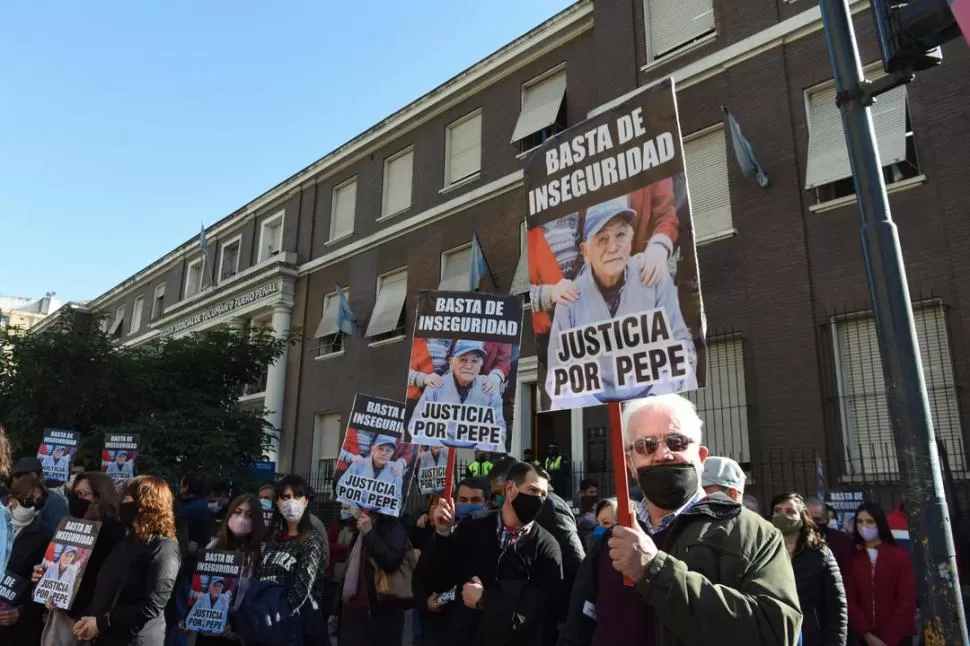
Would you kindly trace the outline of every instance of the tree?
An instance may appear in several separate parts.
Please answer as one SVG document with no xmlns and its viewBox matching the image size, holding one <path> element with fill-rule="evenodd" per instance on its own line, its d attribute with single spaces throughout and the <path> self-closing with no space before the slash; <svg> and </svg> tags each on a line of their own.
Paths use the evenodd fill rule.
<svg viewBox="0 0 970 646">
<path fill-rule="evenodd" d="M 6 427 L 17 456 L 35 452 L 45 428 L 60 428 L 81 431 L 80 462 L 88 467 L 99 465 L 104 433 L 138 434 L 140 438 L 139 472 L 157 474 L 175 480 L 190 472 L 225 479 L 246 471 L 253 461 L 262 459 L 272 439 L 273 429 L 264 421 L 265 409 L 239 410 L 238 397 L 245 385 L 259 381 L 268 366 L 284 353 L 293 337 L 278 338 L 265 328 L 242 333 L 220 327 L 180 338 L 161 339 L 135 348 L 117 347 L 91 316 L 74 312 L 62 314 L 48 329 L 33 333 L 3 329 L 0 334 L 0 401 L 0 423 Z"/>
</svg>

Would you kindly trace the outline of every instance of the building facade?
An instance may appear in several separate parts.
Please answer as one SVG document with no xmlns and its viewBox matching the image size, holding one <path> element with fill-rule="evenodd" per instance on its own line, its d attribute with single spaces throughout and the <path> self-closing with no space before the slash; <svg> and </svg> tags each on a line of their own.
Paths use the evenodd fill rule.
<svg viewBox="0 0 970 646">
<path fill-rule="evenodd" d="M 676 83 L 709 340 L 708 387 L 691 395 L 706 423 L 706 443 L 714 454 L 730 455 L 749 468 L 764 495 L 782 487 L 813 488 L 817 458 L 831 487 L 895 480 L 895 460 L 859 236 L 859 223 L 818 5 L 790 0 L 582 0 L 258 197 L 205 231 L 209 250 L 203 259 L 196 237 L 90 303 L 91 310 L 106 312 L 105 329 L 125 345 L 222 324 L 302 328 L 303 338 L 242 401 L 265 405 L 282 436 L 275 458 L 281 471 L 315 472 L 337 456 L 346 417 L 356 391 L 400 399 L 405 391 L 414 309 L 420 289 L 466 285 L 472 233 L 476 231 L 492 271 L 480 289 L 528 296 L 522 168 L 529 151 L 551 135 L 617 103 L 638 88 L 671 76 Z M 873 113 L 894 216 L 900 228 L 935 424 L 955 479 L 965 478 L 963 418 L 970 407 L 967 335 L 970 325 L 969 189 L 961 177 L 970 158 L 964 143 L 970 139 L 970 53 L 962 42 L 947 46 L 943 65 L 879 99 Z M 535 339 L 525 330 L 510 452 L 532 447 L 541 457 L 552 439 L 588 473 L 610 473 L 606 408 L 537 415 Z M 737 118 L 772 183 L 767 189 L 742 176 L 731 151 L 722 105 Z M 866 1 L 852 4 L 864 62 L 876 65 L 879 55 Z M 354 337 L 337 334 L 336 285 L 342 286 L 361 325 Z M 784 466 L 796 453 L 803 458 L 797 469 Z"/>
<path fill-rule="evenodd" d="M 0 296 L 0 328 L 18 328 L 24 330 L 29 330 L 41 322 L 45 317 L 56 312 L 62 304 L 53 297 L 54 293 L 50 293 L 41 298 Z"/>
</svg>

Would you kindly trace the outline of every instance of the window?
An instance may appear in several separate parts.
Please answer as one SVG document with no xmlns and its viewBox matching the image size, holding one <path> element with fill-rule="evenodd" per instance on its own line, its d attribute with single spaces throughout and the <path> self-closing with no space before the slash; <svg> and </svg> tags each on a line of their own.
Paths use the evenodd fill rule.
<svg viewBox="0 0 970 646">
<path fill-rule="evenodd" d="M 851 195 L 855 192 L 840 111 L 836 105 L 834 83 L 830 81 L 805 92 L 806 114 L 809 136 L 805 189 L 815 191 L 816 203 L 822 203 Z M 886 184 L 890 185 L 920 175 L 916 156 L 915 143 L 907 103 L 906 86 L 900 86 L 880 95 L 871 110 L 874 129 Z M 878 64 L 866 68 L 866 76 L 872 78 L 882 76 Z"/>
<path fill-rule="evenodd" d="M 405 304 L 407 289 L 407 269 L 405 268 L 377 277 L 377 296 L 375 306 L 370 319 L 365 336 L 374 340 L 375 342 L 405 336 Z"/>
<path fill-rule="evenodd" d="M 687 174 L 695 241 L 701 241 L 717 237 L 733 231 L 728 174 L 725 132 L 723 127 L 719 126 L 712 130 L 707 130 L 685 138 L 684 145 L 685 170 Z"/>
<path fill-rule="evenodd" d="M 524 219 L 520 226 L 520 252 L 510 290 L 510 294 L 516 295 L 523 294 L 527 304 L 529 301 L 530 288 L 528 260 L 527 255 L 527 238 L 528 234 L 527 223 Z"/>
<path fill-rule="evenodd" d="M 522 107 L 513 132 L 511 143 L 519 143 L 520 151 L 525 152 L 542 144 L 549 138 L 566 129 L 566 103 L 564 99 L 566 88 L 566 70 L 560 67 L 523 86 L 521 99 Z"/>
<path fill-rule="evenodd" d="M 713 0 L 644 0 L 645 26 L 647 37 L 647 52 L 648 62 L 662 58 L 683 49 L 700 39 L 715 32 L 715 22 L 713 8 Z"/>
<path fill-rule="evenodd" d="M 451 185 L 477 174 L 481 167 L 481 135 L 482 115 L 480 109 L 447 126 L 446 133 L 446 145 L 445 182 L 446 186 Z"/>
<path fill-rule="evenodd" d="M 220 282 L 238 274 L 239 266 L 241 242 L 241 235 L 223 244 L 221 249 L 219 273 Z"/>
<path fill-rule="evenodd" d="M 314 417 L 314 427 L 311 470 L 315 480 L 321 484 L 324 489 L 320 492 L 325 496 L 331 494 L 333 475 L 339 456 L 342 443 L 343 429 L 341 413 L 316 413 Z"/>
<path fill-rule="evenodd" d="M 140 296 L 134 300 L 132 315 L 129 330 L 129 334 L 133 334 L 139 331 L 141 328 L 142 317 L 144 305 L 144 297 Z"/>
<path fill-rule="evenodd" d="M 202 260 L 198 259 L 190 262 L 187 266 L 186 273 L 185 294 L 185 298 L 191 297 L 197 294 L 201 291 L 202 279 Z"/>
<path fill-rule="evenodd" d="M 10 326 L 10 317 L 6 315 L 0 315 L 0 328 L 6 328 Z"/>
<path fill-rule="evenodd" d="M 120 306 L 116 311 L 110 328 L 108 332 L 111 337 L 117 340 L 122 338 L 123 334 L 123 327 L 126 311 L 126 306 Z"/>
<path fill-rule="evenodd" d="M 718 339 L 708 339 L 706 354 L 706 386 L 702 389 L 683 394 L 697 406 L 698 414 L 703 421 L 703 441 L 713 455 L 730 457 L 741 464 L 750 463 L 751 459 L 748 429 L 748 411 L 742 339 L 733 337 Z"/>
<path fill-rule="evenodd" d="M 340 303 L 338 293 L 335 291 L 324 296 L 322 314 L 314 336 L 320 343 L 318 356 L 323 357 L 343 353 L 343 345 L 342 334 L 338 326 L 339 320 Z M 349 300 L 349 290 L 344 290 L 345 295 Z"/>
<path fill-rule="evenodd" d="M 441 278 L 438 286 L 438 290 L 453 291 L 467 291 L 477 289 L 477 285 L 471 285 L 471 261 L 472 249 L 470 244 L 445 252 L 441 254 Z"/>
<path fill-rule="evenodd" d="M 258 258 L 260 263 L 280 253 L 282 249 L 282 240 L 284 212 L 280 212 L 264 221 L 261 226 Z"/>
<path fill-rule="evenodd" d="M 413 149 L 409 148 L 405 151 L 397 154 L 387 159 L 384 165 L 382 217 L 388 217 L 404 211 L 411 206 L 413 177 Z"/>
<path fill-rule="evenodd" d="M 354 178 L 334 188 L 332 192 L 330 235 L 329 241 L 333 241 L 353 234 L 356 208 L 357 180 Z"/>
<path fill-rule="evenodd" d="M 868 315 L 833 321 L 834 353 L 846 463 L 846 474 L 851 475 L 877 475 L 892 479 L 898 478 L 898 466 L 886 395 L 886 390 L 874 319 Z M 956 390 L 947 335 L 945 311 L 938 303 L 914 310 L 915 325 L 926 386 L 935 433 L 946 449 L 950 466 L 954 473 L 965 474 L 966 469 Z"/>
<path fill-rule="evenodd" d="M 151 315 L 151 319 L 152 321 L 156 320 L 163 315 L 165 306 L 165 300 L 166 284 L 160 284 L 155 287 Z"/>
</svg>

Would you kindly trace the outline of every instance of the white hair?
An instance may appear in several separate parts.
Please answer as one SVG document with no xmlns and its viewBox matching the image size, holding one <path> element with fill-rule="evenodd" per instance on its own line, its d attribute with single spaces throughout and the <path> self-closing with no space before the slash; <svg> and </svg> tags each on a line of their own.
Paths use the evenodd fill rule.
<svg viewBox="0 0 970 646">
<path fill-rule="evenodd" d="M 644 409 L 661 407 L 669 410 L 671 414 L 673 427 L 684 434 L 700 442 L 703 422 L 697 414 L 695 406 L 691 401 L 680 395 L 671 393 L 632 400 L 624 404 L 622 412 L 622 424 L 624 441 L 627 446 L 631 445 L 636 435 L 631 432 L 631 421 L 634 415 Z"/>
</svg>

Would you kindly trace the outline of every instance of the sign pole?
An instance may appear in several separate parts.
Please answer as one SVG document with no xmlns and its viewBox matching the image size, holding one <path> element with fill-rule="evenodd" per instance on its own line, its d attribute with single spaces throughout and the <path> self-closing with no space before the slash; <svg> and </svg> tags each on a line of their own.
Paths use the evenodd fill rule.
<svg viewBox="0 0 970 646">
<path fill-rule="evenodd" d="M 624 448 L 624 442 L 622 426 L 622 411 L 620 402 L 612 402 L 608 404 L 610 428 L 610 439 L 617 504 L 617 524 L 626 527 L 631 527 L 634 521 L 630 509 L 630 502 L 629 481 L 626 470 L 626 454 Z M 628 586 L 633 586 L 634 582 L 624 577 L 624 583 Z"/>
<path fill-rule="evenodd" d="M 455 476 L 457 451 L 455 449 L 449 448 L 446 469 L 446 474 L 444 488 L 442 495 L 445 499 L 449 500 L 452 498 Z"/>
</svg>

